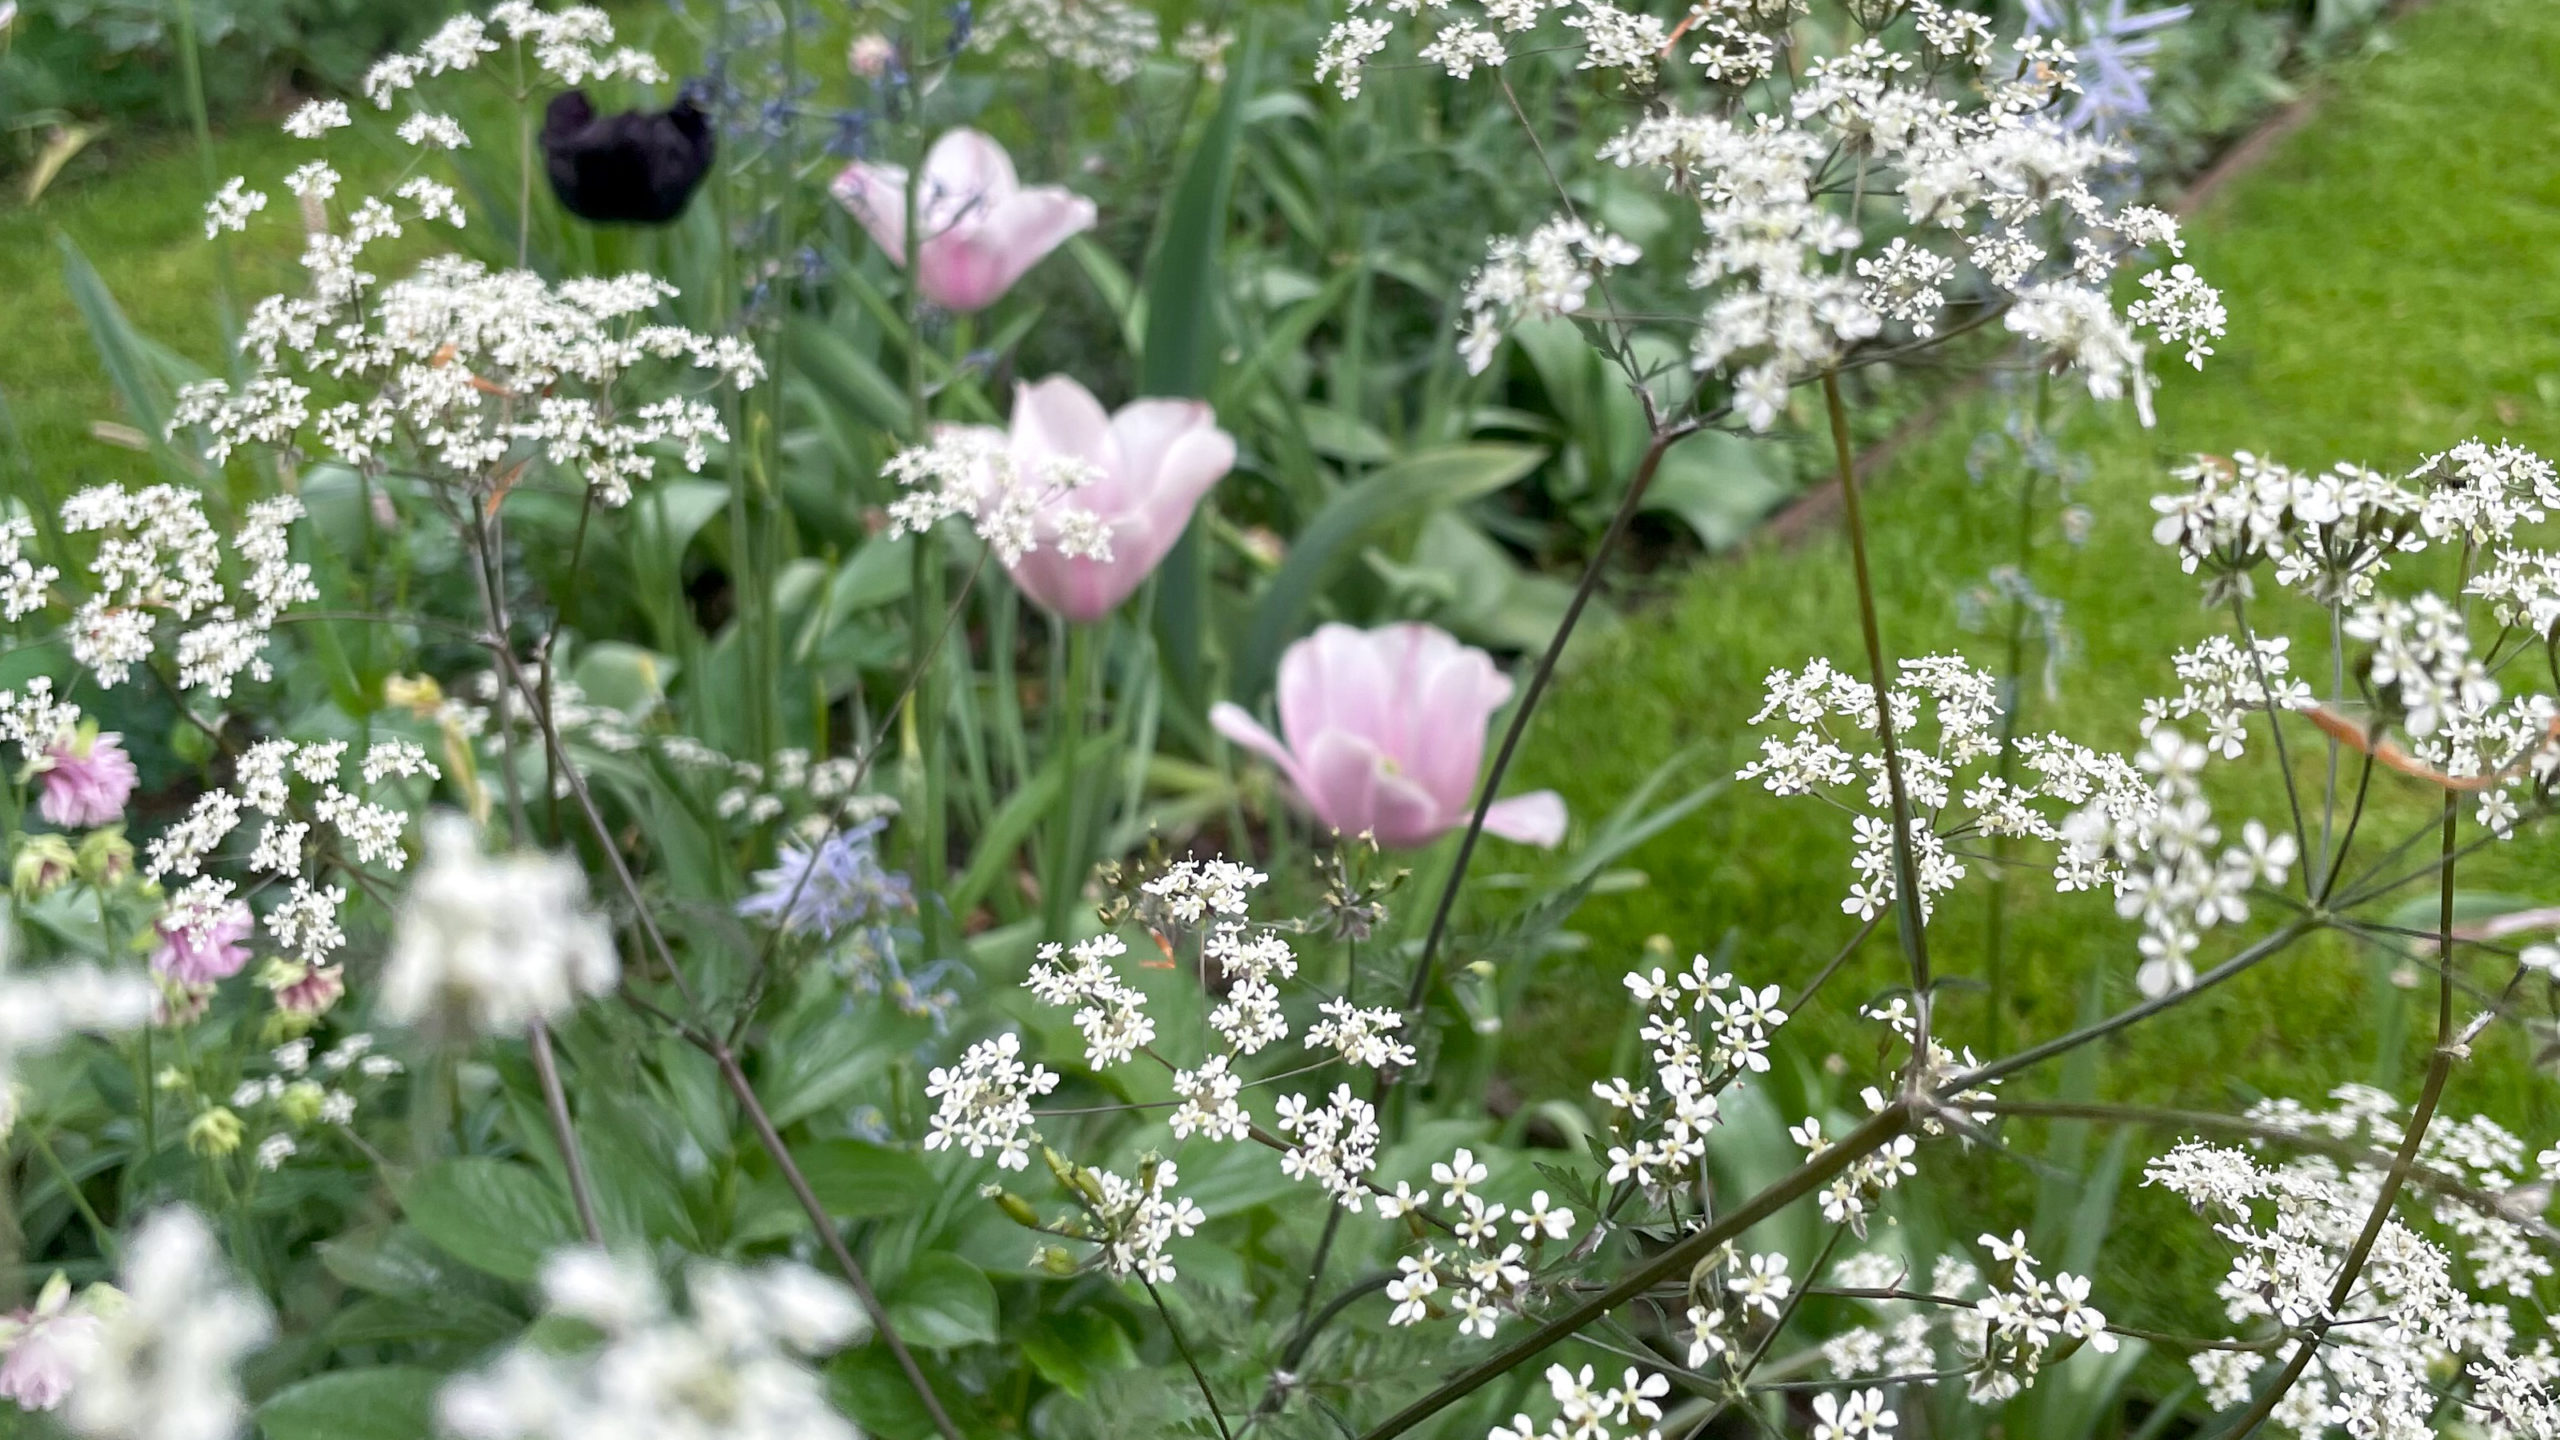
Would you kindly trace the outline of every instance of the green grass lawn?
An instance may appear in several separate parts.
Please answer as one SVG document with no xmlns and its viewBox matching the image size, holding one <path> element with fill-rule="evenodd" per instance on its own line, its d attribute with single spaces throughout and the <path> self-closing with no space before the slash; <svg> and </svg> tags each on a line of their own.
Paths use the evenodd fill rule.
<svg viewBox="0 0 2560 1440">
<path fill-rule="evenodd" d="M 2033 569 L 2079 641 L 2052 700 L 2031 691 L 2027 730 L 2060 729 L 2102 747 L 2132 743 L 2142 697 L 2175 690 L 2168 653 L 2215 628 L 2192 583 L 2147 533 L 2167 468 L 2193 452 L 2247 449 L 2312 469 L 2345 459 L 2396 472 L 2475 434 L 2553 453 L 2560 435 L 2560 178 L 2546 158 L 2560 123 L 2560 9 L 2542 0 L 2445 0 L 2398 24 L 2393 50 L 2341 73 L 2323 110 L 2193 224 L 2190 258 L 2228 297 L 2232 333 L 2203 376 L 2171 375 L 2152 432 L 2113 417 L 2081 420 L 2068 438 L 2091 462 L 2078 496 L 2096 520 L 2084 546 L 2047 541 Z M 1705 569 L 1662 608 L 1591 648 L 1540 719 L 1520 786 L 1555 784 L 1585 816 L 1602 813 L 1664 756 L 1696 743 L 1728 774 L 1757 748 L 1747 725 L 1768 670 L 1823 655 L 1863 675 L 1845 541 L 1831 532 Z M 1853 933 L 1838 904 L 1847 884 L 1847 825 L 1826 807 L 1737 786 L 1697 819 L 1637 855 L 1650 888 L 1587 908 L 1591 951 L 1547 984 L 1506 1052 L 1531 1094 L 1574 1094 L 1604 1065 L 1625 1008 L 1617 976 L 1658 933 L 1684 954 L 1726 943 L 1745 978 L 1798 985 Z M 2390 982 L 2397 960 L 2335 941 L 2301 948 L 2104 1049 L 2095 1085 L 2102 1097 L 2232 1109 L 2264 1093 L 2318 1100 L 2332 1084 L 2363 1080 L 2413 1095 L 2432 1029 L 2433 994 Z M 1889 653 L 1961 652 L 1996 669 L 2002 642 L 1960 624 L 1959 595 L 2014 554 L 2013 499 L 1967 478 L 1966 449 L 2006 402 L 1985 401 L 1903 456 L 1872 492 L 1869 513 Z M 2015 880 L 2005 1032 L 2010 1046 L 2069 1030 L 2096 975 L 2110 1011 L 2134 999 L 2135 930 L 2100 897 L 2054 897 L 2042 866 Z M 2132 1320 L 2213 1322 L 2167 1295 L 2205 1296 L 2223 1257 L 2202 1224 L 2152 1192 L 2127 1195 L 2111 1283 Z M 2446 1113 L 2486 1112 L 2546 1143 L 2560 1126 L 2560 1099 L 2511 1033 L 2455 1075 Z M 1840 1048 L 1854 1078 L 1874 1071 L 1873 1034 L 1844 1017 L 1904 978 L 1889 928 L 1855 960 L 1792 1039 L 1807 1061 Z M 1930 934 L 1954 1036 L 1982 1046 L 1985 890 L 1978 875 L 1944 903 Z M 2522 842 L 2462 871 L 2462 886 L 2560 899 L 2553 844 Z M 2249 764 L 2264 786 L 2217 792 L 2226 835 L 2251 813 L 2277 823 L 2287 813 L 2260 727 Z M 2383 835 L 2425 823 L 2435 801 L 2405 780 L 2387 785 Z M 2024 1167 L 1984 1162 L 1984 1184 L 2003 1206 L 2033 1182 Z M 2014 1079 L 2013 1094 L 2052 1094 L 2059 1065 Z M 2326 677 L 2326 647 L 2296 641 L 2298 670 Z M 2299 770 L 2317 794 L 2317 761 L 2296 750 Z"/>
<path fill-rule="evenodd" d="M 2084 546 L 2045 545 L 2034 570 L 2079 641 L 2051 700 L 2035 693 L 2026 722 L 2104 745 L 2130 744 L 2141 698 L 2172 688 L 2167 652 L 2214 628 L 2171 558 L 2150 541 L 2148 498 L 2185 454 L 2246 448 L 2311 467 L 2346 458 L 2393 470 L 2475 434 L 2560 452 L 2560 177 L 2546 157 L 2560 123 L 2560 9 L 2543 0 L 2442 0 L 2397 25 L 2393 50 L 2342 73 L 2322 113 L 2195 224 L 2190 257 L 2229 297 L 2233 332 L 2204 376 L 2172 373 L 2152 432 L 2115 417 L 2082 420 L 2069 438 L 2092 462 L 2078 497 L 2096 519 Z M 1517 786 L 1557 785 L 1583 816 L 1601 814 L 1666 755 L 1699 744 L 1704 768 L 1731 771 L 1755 748 L 1746 725 L 1767 670 L 1823 654 L 1854 668 L 1860 655 L 1843 543 L 1829 534 L 1702 570 L 1665 605 L 1590 648 L 1540 719 Z M 148 474 L 145 458 L 91 436 L 92 421 L 123 419 L 61 279 L 60 235 L 84 250 L 141 331 L 208 365 L 220 354 L 215 255 L 201 235 L 202 174 L 184 140 L 134 147 L 112 169 L 0 215 L 0 385 L 44 490 Z M 1616 976 L 1659 934 L 1682 952 L 1730 944 L 1735 967 L 1757 982 L 1801 983 L 1845 940 L 1846 830 L 1826 808 L 1737 788 L 1636 857 L 1651 886 L 1591 903 L 1579 921 L 1595 943 L 1545 985 L 1505 1046 L 1513 1076 L 1533 1095 L 1576 1095 L 1619 1041 L 1625 1008 Z M 2230 1109 L 2264 1093 L 2307 1099 L 2350 1079 L 2413 1091 L 2431 999 L 2391 981 L 2397 960 L 2335 941 L 2304 947 L 2103 1050 L 2095 1088 L 2106 1097 Z M 1965 451 L 2000 410 L 1986 401 L 1905 454 L 1870 505 L 1889 649 L 1903 656 L 1954 649 L 1996 664 L 1998 642 L 1960 624 L 1959 595 L 2011 555 L 2009 501 L 1966 477 Z M 2016 881 L 2004 1030 L 2012 1043 L 2069 1029 L 2095 977 L 2110 1010 L 2133 997 L 2134 931 L 2100 899 L 2043 895 L 2039 868 Z M 2219 1248 L 2182 1207 L 2130 1192 L 2099 1301 L 2134 1323 L 2209 1325 L 2193 1304 L 2221 1263 Z M 1872 1070 L 1872 1036 L 1841 1017 L 1902 978 L 1889 933 L 1868 946 L 1788 1039 L 1809 1075 L 1836 1047 L 1852 1080 Z M 2560 1129 L 2560 1100 L 2509 1035 L 2456 1075 L 2448 1112 L 2485 1111 L 2543 1141 Z M 1956 1038 L 1984 1043 L 1982 886 L 1948 899 L 1932 932 Z M 2560 900 L 2560 846 L 2533 842 L 2465 868 L 2463 886 Z M 240 297 L 290 284 L 292 225 L 266 223 L 232 253 Z M 222 137 L 220 173 L 273 177 L 300 155 L 267 125 Z M 2027 1169 L 1980 1161 L 1986 1224 L 2024 1218 Z M 2258 789 L 2220 792 L 2226 829 L 2246 815 L 2280 818 L 2284 800 L 2265 766 Z M 2412 784 L 2390 783 L 2379 834 L 2422 823 L 2431 801 Z M 2051 1093 L 2060 1073 L 2052 1066 L 2014 1081 L 2017 1094 Z"/>
</svg>

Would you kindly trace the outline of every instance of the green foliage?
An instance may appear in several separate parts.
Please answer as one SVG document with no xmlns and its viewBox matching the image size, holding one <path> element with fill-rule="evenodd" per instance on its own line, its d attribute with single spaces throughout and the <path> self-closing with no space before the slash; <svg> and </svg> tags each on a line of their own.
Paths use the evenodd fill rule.
<svg viewBox="0 0 2560 1440">
<path fill-rule="evenodd" d="M 2560 344 L 2538 258 L 2560 242 L 2534 137 L 2560 120 L 2560 105 L 2527 75 L 2560 62 L 2560 16 L 2530 0 L 2490 0 L 2415 13 L 2395 29 L 2392 49 L 2349 68 L 2310 125 L 2197 221 L 2189 253 L 2248 304 L 2204 376 L 2171 375 L 2157 431 L 2087 422 L 2065 439 L 2094 462 L 2079 497 L 2096 519 L 2085 547 L 2048 546 L 2036 575 L 2081 643 L 2052 694 L 2030 687 L 2025 726 L 2129 742 L 2141 698 L 2173 688 L 2165 655 L 2211 626 L 2172 557 L 2150 539 L 2148 498 L 2187 454 L 2243 448 L 2310 468 L 2344 460 L 2392 471 L 2473 433 L 2545 449 L 2560 442 Z M 1528 775 L 1589 806 L 1621 793 L 1664 751 L 1698 744 L 1710 773 L 1745 763 L 1765 672 L 1822 654 L 1847 663 L 1859 649 L 1841 542 L 1824 534 L 1709 567 L 1582 660 L 1526 747 Z M 1604 1066 L 1619 1007 L 1611 974 L 1659 933 L 1683 952 L 1730 942 L 1772 982 L 1799 983 L 1839 945 L 1848 842 L 1833 817 L 1766 795 L 1738 793 L 1677 835 L 1630 857 L 1654 882 L 1590 919 L 1595 968 L 1546 985 L 1512 1054 L 1530 1095 L 1574 1093 Z M 2432 990 L 2407 990 L 2402 956 L 2324 944 L 2231 983 L 2166 1027 L 2139 1030 L 2103 1050 L 2097 1093 L 2116 1100 L 2222 1109 L 2266 1095 L 2316 1095 L 2347 1077 L 2412 1094 L 2432 1024 Z M 1969 408 L 1877 478 L 1869 506 L 1888 647 L 1902 656 L 1957 651 L 1996 665 L 1996 638 L 1964 627 L 1962 595 L 2010 554 L 2014 504 L 1968 478 L 1963 457 L 1975 433 L 1996 423 L 2008 397 Z M 2102 921 L 2030 870 L 2012 882 L 2010 1039 L 2062 1034 L 2082 1011 L 2084 977 L 2101 976 L 2109 1009 L 2132 999 L 2133 925 Z M 2141 1298 L 2128 1320 L 2174 1326 L 2209 1322 L 2213 1259 L 2193 1244 L 2185 1205 L 2126 1182 L 2099 1288 Z M 2460 1071 L 2446 1107 L 2532 1131 L 2560 1119 L 2549 1090 L 2515 1048 Z M 1931 930 L 1958 985 L 1947 1007 L 1958 1040 L 1982 1046 L 1980 901 L 1971 900 Z M 2549 842 L 2532 839 L 2465 862 L 2465 885 L 2554 900 Z M 1890 992 L 1903 966 L 1884 934 L 1833 983 L 1861 1001 Z M 1976 1182 L 1987 1197 L 2034 1193 L 2024 1168 L 1986 1162 Z M 2432 813 L 2428 797 L 2403 788 L 2390 794 L 2392 834 Z M 1799 1041 L 1816 1057 L 1851 1041 L 1811 1017 Z M 2279 816 L 2286 801 L 2272 781 L 2229 802 Z M 2150 1371 L 2152 1394 L 2174 1390 L 2179 1371 Z M 2040 1071 L 2012 1082 L 2032 1094 L 2055 1082 Z"/>
<path fill-rule="evenodd" d="M 0 134 L 27 130 L 40 122 L 109 120 L 179 127 L 185 123 L 179 53 L 189 6 L 202 50 L 210 105 L 224 113 L 269 103 L 290 84 L 349 90 L 379 53 L 411 43 L 457 7 L 449 0 L 416 0 L 390 6 L 359 0 L 23 0 L 14 26 L 0 38 Z"/>
</svg>

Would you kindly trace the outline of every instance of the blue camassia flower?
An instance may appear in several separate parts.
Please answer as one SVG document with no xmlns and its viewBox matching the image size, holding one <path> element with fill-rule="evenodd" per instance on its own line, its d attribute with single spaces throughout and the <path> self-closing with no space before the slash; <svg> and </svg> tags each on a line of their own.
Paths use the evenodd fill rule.
<svg viewBox="0 0 2560 1440">
<path fill-rule="evenodd" d="M 2189 19 L 2193 9 L 2187 3 L 2128 14 L 2125 0 L 2107 0 L 2102 9 L 2097 0 L 2024 0 L 2028 31 L 2051 36 L 2070 44 L 2080 63 L 2081 93 L 2072 100 L 2062 120 L 2072 130 L 2089 129 L 2102 136 L 2119 135 L 2152 109 L 2148 89 L 2154 73 L 2145 60 L 2160 48 L 2156 32 Z"/>
<path fill-rule="evenodd" d="M 830 834 L 814 846 L 785 843 L 779 850 L 776 867 L 756 873 L 757 891 L 736 907 L 741 916 L 775 925 L 788 933 L 831 940 L 847 929 L 914 909 L 913 890 L 906 876 L 888 871 L 879 860 L 876 842 L 886 820 L 876 819 Z"/>
<path fill-rule="evenodd" d="M 756 873 L 757 891 L 736 906 L 739 914 L 821 942 L 824 962 L 847 982 L 853 995 L 885 997 L 903 1013 L 932 1020 L 940 1031 L 959 996 L 946 982 L 950 966 L 938 961 L 914 972 L 901 962 L 900 945 L 917 939 L 914 930 L 893 923 L 917 907 L 909 877 L 886 869 L 879 860 L 876 841 L 886 819 L 877 819 L 829 835 L 814 845 L 784 844 L 774 868 Z"/>
</svg>

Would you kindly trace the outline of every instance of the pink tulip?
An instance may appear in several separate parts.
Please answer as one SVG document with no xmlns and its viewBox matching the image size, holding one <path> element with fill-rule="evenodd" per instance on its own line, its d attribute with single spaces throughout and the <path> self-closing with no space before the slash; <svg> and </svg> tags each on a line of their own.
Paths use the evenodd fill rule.
<svg viewBox="0 0 2560 1440">
<path fill-rule="evenodd" d="M 1436 627 L 1406 622 L 1366 632 L 1332 623 L 1290 647 L 1280 663 L 1276 696 L 1285 744 L 1230 702 L 1214 706 L 1210 719 L 1221 734 L 1270 758 L 1317 819 L 1345 834 L 1371 833 L 1381 846 L 1417 847 L 1470 820 L 1488 721 L 1514 690 L 1485 652 L 1464 645 Z M 1549 848 L 1561 841 L 1567 820 L 1563 801 L 1553 791 L 1541 791 L 1497 802 L 1489 811 L 1485 829 L 1504 838 Z"/>
<path fill-rule="evenodd" d="M 195 924 L 160 922 L 160 942 L 151 959 L 152 970 L 188 986 L 206 986 L 239 973 L 251 955 L 245 942 L 254 928 L 253 914 L 245 903 L 233 902 Z"/>
<path fill-rule="evenodd" d="M 1009 567 L 1014 582 L 1029 597 L 1071 622 L 1101 619 L 1128 598 L 1162 561 L 1183 532 L 1203 495 L 1232 468 L 1236 452 L 1233 438 L 1218 428 L 1208 404 L 1194 400 L 1139 399 L 1108 416 L 1090 393 L 1069 377 L 1057 376 L 1017 388 L 1009 433 L 1017 472 L 1028 477 L 1046 473 L 1061 459 L 1084 462 L 1097 477 L 1055 497 L 1050 508 L 1076 507 L 1093 513 L 1109 528 L 1109 560 L 1066 555 L 1054 545 L 1054 525 L 1044 525 L 1040 544 Z"/>
<path fill-rule="evenodd" d="M 47 822 L 67 828 L 88 828 L 118 820 L 138 781 L 138 770 L 121 745 L 120 734 L 86 728 L 62 738 L 47 749 L 38 763 L 44 780 L 38 810 Z"/>
<path fill-rule="evenodd" d="M 1008 154 L 995 140 L 971 128 L 946 131 L 929 151 L 914 200 L 924 238 L 914 281 L 927 300 L 951 310 L 974 313 L 997 300 L 1031 267 L 1068 238 L 1092 227 L 1097 216 L 1092 202 L 1059 186 L 1020 187 Z M 854 215 L 895 264 L 907 265 L 906 220 L 908 172 L 902 167 L 857 162 L 834 180 L 831 193 Z"/>
</svg>

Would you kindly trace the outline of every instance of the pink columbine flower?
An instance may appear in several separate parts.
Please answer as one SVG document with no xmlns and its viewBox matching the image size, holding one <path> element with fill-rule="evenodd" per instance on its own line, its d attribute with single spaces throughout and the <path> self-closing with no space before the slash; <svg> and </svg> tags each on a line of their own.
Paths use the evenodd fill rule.
<svg viewBox="0 0 2560 1440">
<path fill-rule="evenodd" d="M 118 820 L 138 782 L 138 769 L 122 747 L 120 733 L 98 733 L 93 726 L 85 726 L 53 743 L 37 761 L 43 780 L 38 812 L 50 823 L 66 828 L 89 828 Z"/>
<path fill-rule="evenodd" d="M 254 927 L 254 918 L 247 904 L 234 901 L 207 916 L 189 917 L 172 914 L 158 922 L 159 944 L 150 962 L 154 971 L 190 987 L 206 986 L 235 975 L 244 967 L 251 953 L 245 942 Z"/>
<path fill-rule="evenodd" d="M 58 1272 L 44 1286 L 33 1307 L 19 1310 L 0 1322 L 0 1332 L 5 1332 L 6 1358 L 0 1361 L 0 1397 L 14 1402 L 24 1411 L 50 1411 L 61 1405 L 89 1365 L 97 1350 L 101 1321 L 84 1299 L 75 1302 L 66 1279 Z"/>
<path fill-rule="evenodd" d="M 1237 705 L 1221 702 L 1210 716 L 1219 733 L 1270 758 L 1316 818 L 1344 834 L 1371 833 L 1379 844 L 1402 849 L 1422 845 L 1470 820 L 1488 721 L 1514 690 L 1486 654 L 1427 624 L 1403 623 L 1368 631 L 1332 623 L 1290 647 L 1278 668 L 1277 703 L 1285 745 Z M 1493 804 L 1485 827 L 1497 836 L 1552 848 L 1563 837 L 1567 810 L 1554 791 L 1539 791 Z"/>
<path fill-rule="evenodd" d="M 345 990 L 342 966 L 314 966 L 297 964 L 287 973 L 276 976 L 273 988 L 277 1009 L 284 1014 L 309 1017 L 319 1015 L 331 1008 L 343 997 Z"/>
<path fill-rule="evenodd" d="M 999 299 L 1029 268 L 1070 237 L 1092 227 L 1097 216 L 1093 202 L 1057 186 L 1020 187 L 1008 154 L 996 141 L 976 130 L 961 127 L 942 134 L 928 153 L 914 202 L 923 238 L 913 279 L 924 298 L 953 311 L 975 312 Z M 902 167 L 865 163 L 850 165 L 832 184 L 832 195 L 852 213 L 895 264 L 907 266 L 906 219 L 908 172 Z"/>
<path fill-rule="evenodd" d="M 1109 559 L 1064 554 L 1047 534 L 1009 568 L 1013 580 L 1032 599 L 1070 621 L 1089 622 L 1104 617 L 1132 594 L 1178 541 L 1200 500 L 1233 466 L 1237 448 L 1204 401 L 1142 398 L 1108 415 L 1090 393 L 1070 377 L 1054 376 L 1016 390 L 1010 434 L 1016 469 L 1025 476 L 1046 473 L 1061 460 L 1084 462 L 1095 478 L 1055 497 L 1052 504 L 1092 512 L 1109 530 Z"/>
</svg>

